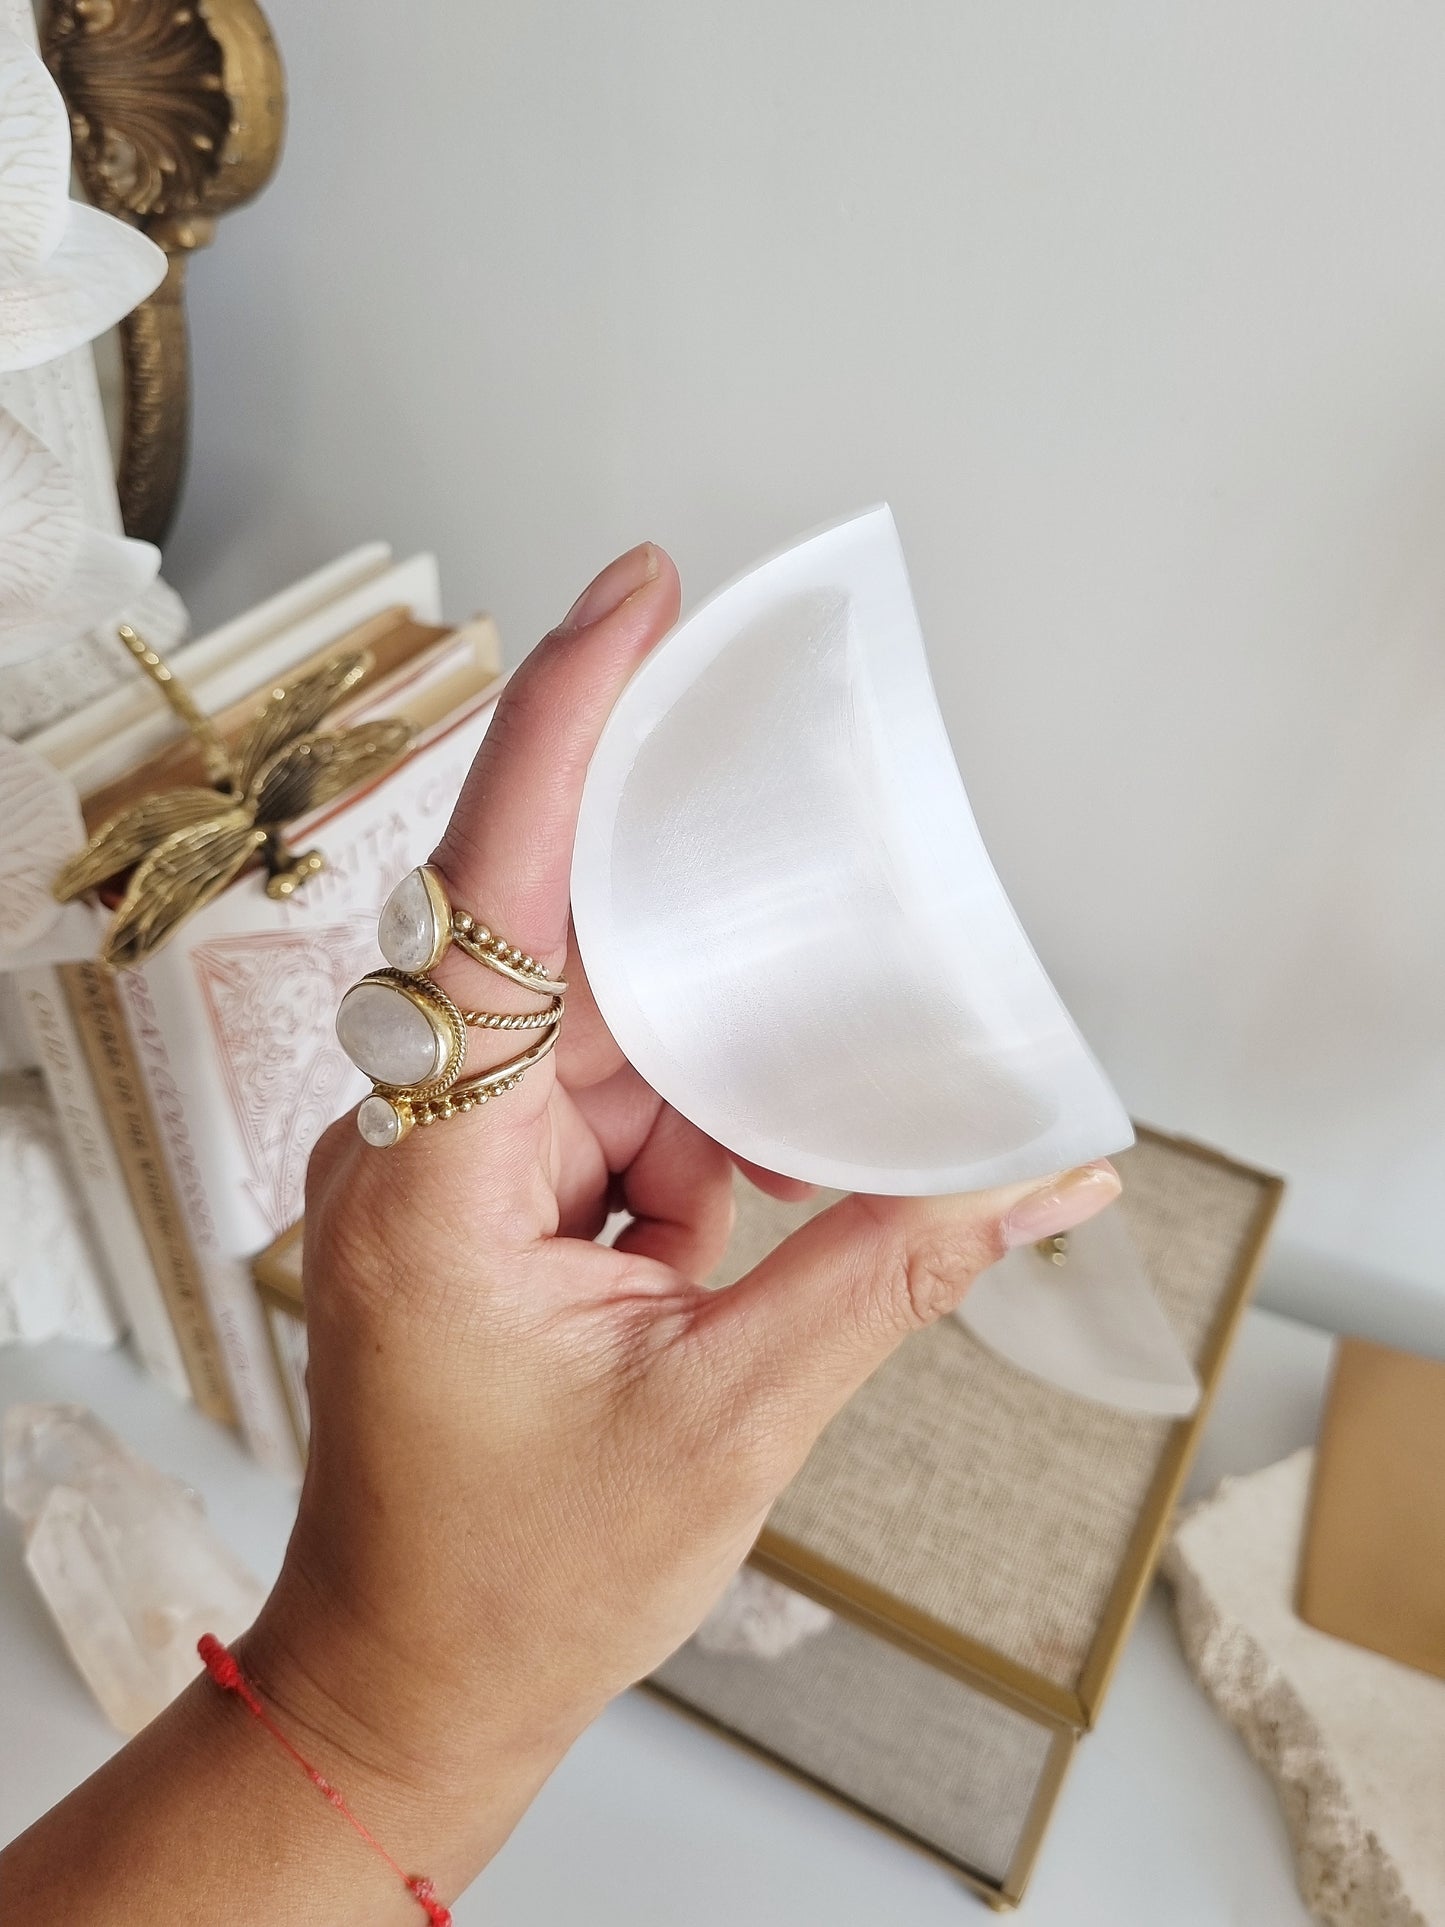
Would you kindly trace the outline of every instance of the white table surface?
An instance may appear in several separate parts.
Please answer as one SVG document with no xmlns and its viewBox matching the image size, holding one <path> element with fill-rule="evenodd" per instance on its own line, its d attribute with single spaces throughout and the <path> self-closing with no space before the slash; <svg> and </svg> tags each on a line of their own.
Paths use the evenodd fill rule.
<svg viewBox="0 0 1445 1927">
<path fill-rule="evenodd" d="M 755 1927 L 953 1927 L 991 1915 L 949 1872 L 641 1692 L 616 1703 L 572 1751 L 498 1859 L 455 1910 L 458 1927 L 504 1922 L 510 1927 Z M 1021 1914 L 1032 1927 L 1300 1927 L 1310 1919 L 1297 1895 L 1288 1845 L 1271 1786 L 1189 1679 L 1159 1587 L 1135 1629 L 1096 1731 L 1082 1743 Z M 90 1406 L 141 1454 L 197 1487 L 226 1538 L 264 1579 L 277 1570 L 295 1501 L 285 1486 L 259 1470 L 226 1433 L 174 1402 L 124 1355 L 59 1343 L 0 1351 L 0 1410 L 21 1399 L 77 1400 Z M 12 1837 L 95 1767 L 119 1743 L 79 1682 L 22 1564 L 19 1530 L 8 1516 L 0 1526 L 0 1840 Z M 1225 1474 L 1267 1464 L 1313 1438 L 1333 1341 L 1322 1333 L 1265 1312 L 1249 1313 L 1191 1479 L 1191 1492 L 1206 1492 Z"/>
</svg>

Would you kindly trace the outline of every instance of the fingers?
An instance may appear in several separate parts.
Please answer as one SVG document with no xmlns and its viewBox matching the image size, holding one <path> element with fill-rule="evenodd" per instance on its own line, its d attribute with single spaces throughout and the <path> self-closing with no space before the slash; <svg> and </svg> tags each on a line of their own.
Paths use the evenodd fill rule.
<svg viewBox="0 0 1445 1927">
<path fill-rule="evenodd" d="M 615 700 L 639 662 L 676 621 L 680 597 L 677 572 L 664 552 L 648 543 L 620 557 L 603 571 L 509 681 L 434 858 L 452 902 L 557 975 L 565 958 L 572 854 L 582 790 L 591 755 Z M 513 1179 L 535 1174 L 540 1128 L 555 1079 L 555 1059 L 546 1056 L 496 1105 L 413 1135 L 386 1156 L 392 1177 L 431 1196 L 448 1192 L 462 1166 L 474 1174 L 478 1130 L 496 1153 L 487 1170 L 487 1196 L 509 1223 L 540 1225 L 552 1208 L 533 1183 L 524 1198 Z M 537 994 L 488 969 L 453 944 L 432 974 L 461 1009 L 533 1014 L 544 1008 Z M 462 1079 L 511 1059 L 543 1039 L 542 1031 L 470 1028 Z"/>
<path fill-rule="evenodd" d="M 615 560 L 590 586 L 558 629 L 545 639 L 517 671 L 504 694 L 434 859 L 458 907 L 466 908 L 513 944 L 555 970 L 565 956 L 572 849 L 583 784 L 592 752 L 616 698 L 637 665 L 675 622 L 681 601 L 677 575 L 668 556 L 648 543 Z"/>
<path fill-rule="evenodd" d="M 615 1241 L 618 1250 L 650 1258 L 681 1272 L 685 1278 L 701 1282 L 713 1270 L 727 1247 L 733 1220 L 732 1164 L 725 1150 L 665 1104 L 658 1112 L 650 1133 L 622 1177 L 622 1205 L 636 1220 Z"/>
<path fill-rule="evenodd" d="M 734 1154 L 733 1161 L 737 1168 L 755 1187 L 771 1197 L 788 1202 L 799 1202 L 813 1195 L 818 1187 L 811 1183 L 771 1171 Z"/>
<path fill-rule="evenodd" d="M 708 1341 L 746 1382 L 754 1401 L 773 1401 L 801 1426 L 806 1443 L 905 1337 L 955 1307 L 976 1275 L 1010 1248 L 1060 1234 L 1097 1214 L 1118 1196 L 1122 1185 L 1111 1164 L 1102 1161 L 1051 1179 L 959 1197 L 900 1199 L 852 1196 L 805 1224 L 731 1290 L 719 1294 L 698 1313 Z"/>
</svg>

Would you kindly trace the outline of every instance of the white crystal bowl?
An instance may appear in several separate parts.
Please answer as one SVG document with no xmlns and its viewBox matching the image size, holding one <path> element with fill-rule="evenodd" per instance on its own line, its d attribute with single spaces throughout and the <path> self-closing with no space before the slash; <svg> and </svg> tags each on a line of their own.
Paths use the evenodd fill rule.
<svg viewBox="0 0 1445 1927">
<path fill-rule="evenodd" d="M 986 855 L 938 709 L 892 513 L 882 506 L 811 537 L 733 582 L 684 620 L 640 667 L 613 711 L 590 767 L 579 822 L 571 892 L 581 958 L 601 1012 L 627 1056 L 669 1103 L 734 1152 L 772 1170 L 843 1190 L 903 1195 L 956 1192 L 1046 1175 L 1125 1147 L 1133 1140 L 1129 1119 L 1037 961 Z"/>
</svg>

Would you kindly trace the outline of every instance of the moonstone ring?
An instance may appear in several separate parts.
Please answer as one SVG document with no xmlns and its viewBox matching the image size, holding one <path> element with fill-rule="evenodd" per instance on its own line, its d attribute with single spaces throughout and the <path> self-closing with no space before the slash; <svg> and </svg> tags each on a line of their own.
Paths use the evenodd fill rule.
<svg viewBox="0 0 1445 1927">
<path fill-rule="evenodd" d="M 536 961 L 451 904 L 441 877 L 431 866 L 422 866 L 405 877 L 392 892 L 379 918 L 378 941 L 389 965 L 348 989 L 337 1012 L 336 1033 L 348 1057 L 373 1081 L 374 1089 L 357 1110 L 357 1126 L 362 1139 L 380 1149 L 395 1144 L 413 1127 L 465 1112 L 516 1086 L 528 1069 L 551 1051 L 559 1036 L 566 984 L 551 977 Z M 452 943 L 489 969 L 548 999 L 547 1008 L 527 1014 L 461 1010 L 428 974 Z M 495 1068 L 459 1083 L 466 1055 L 468 1027 L 502 1030 L 543 1030 L 536 1043 Z"/>
<path fill-rule="evenodd" d="M 418 1097 L 436 1095 L 453 1085 L 459 1077 L 466 1050 L 466 1028 L 463 1016 L 451 999 L 426 976 L 414 976 L 389 968 L 372 974 L 347 990 L 337 1011 L 336 1034 L 346 1055 L 377 1085 Z"/>
<path fill-rule="evenodd" d="M 474 919 L 468 912 L 454 910 L 441 876 L 432 865 L 420 865 L 396 884 L 382 909 L 378 924 L 378 944 L 390 966 L 411 975 L 433 971 L 453 942 L 478 961 L 522 986 L 552 997 L 566 992 L 567 984 L 551 978 L 543 966 Z"/>
</svg>

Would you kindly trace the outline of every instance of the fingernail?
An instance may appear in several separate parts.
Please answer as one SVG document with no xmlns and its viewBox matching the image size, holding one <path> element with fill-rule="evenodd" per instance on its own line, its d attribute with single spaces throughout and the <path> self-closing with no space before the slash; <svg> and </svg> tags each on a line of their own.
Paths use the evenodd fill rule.
<svg viewBox="0 0 1445 1927">
<path fill-rule="evenodd" d="M 1063 1174 L 1019 1202 L 1009 1213 L 1003 1228 L 1005 1244 L 1011 1248 L 1060 1235 L 1092 1218 L 1120 1195 L 1122 1187 L 1118 1174 L 1106 1159 Z"/>
<path fill-rule="evenodd" d="M 658 575 L 661 562 L 660 553 L 652 543 L 644 543 L 617 558 L 602 571 L 575 602 L 559 627 L 563 632 L 572 633 L 593 625 L 611 614 L 639 589 Z"/>
</svg>

